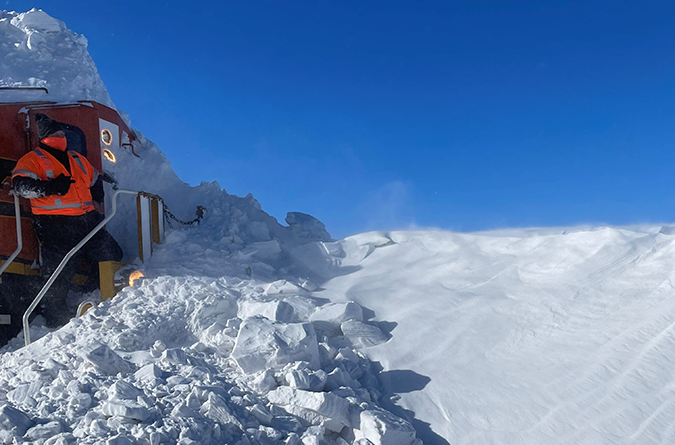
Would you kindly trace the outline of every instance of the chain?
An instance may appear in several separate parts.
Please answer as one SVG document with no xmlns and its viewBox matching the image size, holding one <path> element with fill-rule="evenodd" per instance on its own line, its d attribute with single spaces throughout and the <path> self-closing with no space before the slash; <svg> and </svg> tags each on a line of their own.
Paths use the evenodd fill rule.
<svg viewBox="0 0 675 445">
<path fill-rule="evenodd" d="M 138 194 L 151 198 L 156 199 L 162 202 L 164 211 L 165 220 L 169 228 L 173 229 L 174 227 L 170 220 L 173 220 L 179 224 L 188 225 L 192 225 L 195 223 L 199 224 L 201 220 L 202 220 L 207 209 L 203 206 L 197 206 L 196 214 L 196 218 L 191 221 L 184 221 L 177 218 L 170 210 L 161 196 L 145 192 L 141 192 Z"/>
<path fill-rule="evenodd" d="M 195 223 L 199 224 L 204 215 L 206 208 L 202 206 L 197 206 L 196 215 L 197 216 L 194 220 L 190 221 L 185 221 L 178 219 L 169 209 L 164 202 L 164 213 L 167 218 L 166 220 L 168 227 L 174 229 L 173 225 L 170 220 L 173 220 L 180 224 L 187 225 L 192 225 Z"/>
</svg>

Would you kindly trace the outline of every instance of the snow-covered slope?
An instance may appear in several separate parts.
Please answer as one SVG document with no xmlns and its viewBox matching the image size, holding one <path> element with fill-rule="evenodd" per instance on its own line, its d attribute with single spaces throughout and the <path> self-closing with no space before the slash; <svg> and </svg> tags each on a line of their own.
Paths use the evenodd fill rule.
<svg viewBox="0 0 675 445">
<path fill-rule="evenodd" d="M 395 323 L 391 341 L 368 350 L 369 357 L 380 362 L 388 372 L 381 376 L 386 393 L 399 393 L 398 406 L 405 409 L 419 421 L 414 423 L 425 443 L 442 443 L 436 433 L 451 443 L 574 444 L 675 444 L 675 226 L 660 227 L 517 230 L 489 233 L 463 234 L 443 232 L 369 233 L 348 238 L 333 249 L 348 272 L 324 284 L 326 290 L 318 294 L 335 301 L 352 300 L 376 312 L 378 320 Z M 423 424 L 430 423 L 433 433 Z"/>
<path fill-rule="evenodd" d="M 146 278 L 53 333 L 37 324 L 31 330 L 40 339 L 23 349 L 19 337 L 0 352 L 0 443 L 216 444 L 415 444 L 420 437 L 426 444 L 673 443 L 675 439 L 675 227 L 535 229 L 468 234 L 435 231 L 368 233 L 333 242 L 320 222 L 304 214 L 290 214 L 285 227 L 264 212 L 254 198 L 229 195 L 214 182 L 191 187 L 178 179 L 161 150 L 139 133 L 138 158 L 122 150 L 112 171 L 124 188 L 161 194 L 177 217 L 190 220 L 197 205 L 207 206 L 207 215 L 200 226 L 173 230 L 144 267 Z M 89 99 L 113 105 L 86 50 L 86 40 L 36 9 L 26 14 L 0 13 L 1 83 L 47 85 L 53 98 L 64 101 Z M 123 243 L 129 261 L 136 257 L 134 204 L 123 201 L 119 217 L 108 229 Z"/>
</svg>

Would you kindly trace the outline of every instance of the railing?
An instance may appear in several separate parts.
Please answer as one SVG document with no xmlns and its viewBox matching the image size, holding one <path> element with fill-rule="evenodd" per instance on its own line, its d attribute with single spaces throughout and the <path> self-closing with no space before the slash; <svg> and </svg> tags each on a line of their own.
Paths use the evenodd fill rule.
<svg viewBox="0 0 675 445">
<path fill-rule="evenodd" d="M 14 90 L 35 91 L 44 91 L 45 94 L 48 94 L 48 90 L 46 87 L 32 86 L 0 86 L 0 90 Z"/>
<path fill-rule="evenodd" d="M 110 214 L 105 217 L 99 224 L 72 249 L 66 255 L 40 291 L 26 311 L 23 316 L 23 326 L 25 345 L 31 344 L 29 318 L 32 313 L 48 291 L 71 258 L 98 232 L 115 216 L 117 209 L 117 199 L 120 194 L 139 195 L 139 191 L 117 190 L 113 193 L 112 200 L 112 209 Z"/>
</svg>

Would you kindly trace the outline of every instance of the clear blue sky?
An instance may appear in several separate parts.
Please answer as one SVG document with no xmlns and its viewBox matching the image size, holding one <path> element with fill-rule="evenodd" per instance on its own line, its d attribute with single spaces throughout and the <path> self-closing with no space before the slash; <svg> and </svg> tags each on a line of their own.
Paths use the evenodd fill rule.
<svg viewBox="0 0 675 445">
<path fill-rule="evenodd" d="M 216 179 L 228 192 L 242 196 L 251 191 L 267 212 L 283 221 L 286 211 L 302 211 L 320 218 L 336 238 L 371 229 L 404 228 L 413 225 L 466 231 L 502 227 L 591 223 L 675 222 L 675 1 L 252 1 L 170 2 L 119 1 L 6 1 L 4 9 L 26 11 L 35 5 L 89 38 L 89 49 L 116 105 L 131 116 L 133 125 L 161 147 L 182 179 L 192 184 Z"/>
</svg>

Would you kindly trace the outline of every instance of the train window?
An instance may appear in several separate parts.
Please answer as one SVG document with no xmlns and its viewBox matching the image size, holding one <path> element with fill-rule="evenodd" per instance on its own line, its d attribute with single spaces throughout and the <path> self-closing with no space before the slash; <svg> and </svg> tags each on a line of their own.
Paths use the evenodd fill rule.
<svg viewBox="0 0 675 445">
<path fill-rule="evenodd" d="M 61 125 L 64 129 L 67 141 L 67 146 L 69 150 L 72 150 L 86 157 L 87 153 L 86 138 L 84 133 L 79 127 L 69 124 L 61 123 Z"/>
</svg>

